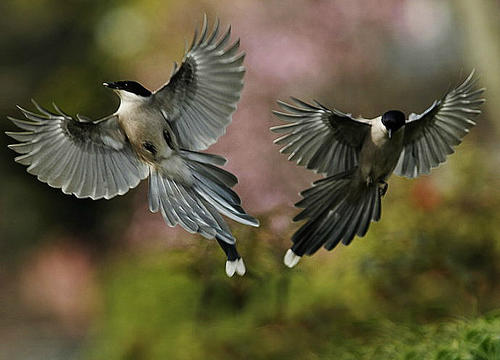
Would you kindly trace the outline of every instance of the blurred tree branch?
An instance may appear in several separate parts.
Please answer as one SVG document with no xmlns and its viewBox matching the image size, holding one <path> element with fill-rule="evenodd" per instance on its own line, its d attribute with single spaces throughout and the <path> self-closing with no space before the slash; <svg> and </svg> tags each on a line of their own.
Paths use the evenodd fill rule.
<svg viewBox="0 0 500 360">
<path fill-rule="evenodd" d="M 500 43 L 499 39 L 500 29 L 499 15 L 500 11 L 500 7 L 498 2 L 494 0 L 460 0 L 455 2 L 460 18 L 463 22 L 465 46 L 468 50 L 468 55 L 473 63 L 476 64 L 483 74 L 488 74 L 481 78 L 481 82 L 487 89 L 487 101 L 486 105 L 491 114 L 490 119 L 500 119 Z M 493 124 L 498 135 L 500 135 L 500 122 L 496 121 Z"/>
</svg>

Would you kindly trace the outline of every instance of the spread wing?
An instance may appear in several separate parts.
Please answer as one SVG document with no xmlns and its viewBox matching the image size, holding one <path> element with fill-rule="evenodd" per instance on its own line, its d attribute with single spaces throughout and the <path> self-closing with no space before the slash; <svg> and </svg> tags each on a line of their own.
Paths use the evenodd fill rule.
<svg viewBox="0 0 500 360">
<path fill-rule="evenodd" d="M 179 140 L 181 147 L 190 150 L 202 150 L 214 143 L 225 131 L 230 122 L 240 96 L 243 85 L 243 78 L 245 70 L 242 65 L 245 53 L 239 52 L 239 40 L 228 45 L 231 32 L 230 26 L 220 37 L 218 19 L 210 34 L 207 28 L 207 20 L 205 15 L 203 22 L 201 33 L 198 40 L 197 31 L 180 67 L 176 69 L 168 83 L 154 94 L 154 98 L 160 104 L 165 118 L 169 121 Z"/>
<path fill-rule="evenodd" d="M 466 80 L 460 85 L 446 94 L 443 99 L 435 101 L 428 109 L 421 114 L 410 114 L 404 129 L 404 147 L 394 172 L 398 175 L 413 178 L 430 172 L 430 170 L 446 160 L 446 156 L 454 152 L 453 147 L 461 143 L 462 139 L 476 123 L 472 119 L 480 113 L 479 107 L 484 101 L 482 94 L 485 88 L 475 89 L 474 71 L 473 70 Z"/>
<path fill-rule="evenodd" d="M 20 142 L 8 146 L 21 155 L 15 158 L 18 163 L 28 166 L 27 171 L 32 174 L 37 176 L 40 181 L 48 183 L 52 187 L 61 188 L 64 193 L 73 194 L 80 198 L 89 197 L 93 199 L 109 198 L 126 193 L 129 189 L 134 187 L 148 175 L 148 167 L 138 159 L 133 152 L 125 135 L 118 124 L 117 117 L 113 115 L 94 122 L 79 116 L 75 119 L 66 114 L 54 105 L 56 113 L 50 112 L 32 101 L 40 113 L 35 113 L 19 107 L 21 111 L 27 120 L 21 120 L 9 117 L 14 124 L 26 131 L 20 132 L 7 132 L 7 135 Z"/>
<path fill-rule="evenodd" d="M 272 111 L 275 115 L 289 124 L 274 127 L 270 130 L 276 133 L 287 134 L 273 141 L 277 144 L 284 145 L 279 152 L 290 154 L 288 159 L 315 171 L 331 175 L 350 170 L 358 164 L 358 156 L 365 137 L 370 131 L 371 126 L 369 120 L 355 119 L 351 116 L 335 109 L 330 110 L 317 102 L 313 105 L 293 98 L 294 104 L 288 104 L 281 101 L 277 102 L 286 112 Z"/>
</svg>

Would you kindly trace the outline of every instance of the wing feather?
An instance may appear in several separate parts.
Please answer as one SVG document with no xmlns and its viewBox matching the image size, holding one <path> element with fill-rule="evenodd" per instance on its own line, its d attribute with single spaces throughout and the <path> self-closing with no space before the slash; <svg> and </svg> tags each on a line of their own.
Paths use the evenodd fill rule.
<svg viewBox="0 0 500 360">
<path fill-rule="evenodd" d="M 242 90 L 245 70 L 243 64 L 245 54 L 239 51 L 239 39 L 228 45 L 231 34 L 230 26 L 221 36 L 219 19 L 217 19 L 212 31 L 208 31 L 207 20 L 205 15 L 200 34 L 196 30 L 191 45 L 185 54 L 183 62 L 179 68 L 174 68 L 174 72 L 168 83 L 154 93 L 154 98 L 163 110 L 163 114 L 176 133 L 182 148 L 190 150 L 202 150 L 216 142 L 219 137 L 225 133 L 225 129 L 230 123 Z"/>
<path fill-rule="evenodd" d="M 454 152 L 453 147 L 461 143 L 462 139 L 476 123 L 473 118 L 481 113 L 479 107 L 484 101 L 482 94 L 485 88 L 475 89 L 476 80 L 473 70 L 463 83 L 450 91 L 440 100 L 436 101 L 420 115 L 411 114 L 405 126 L 404 140 L 404 147 L 394 172 L 398 175 L 412 178 L 420 175 L 429 173 L 432 168 L 436 167 L 446 160 L 446 156 Z"/>
<path fill-rule="evenodd" d="M 8 117 L 14 124 L 25 131 L 21 132 L 7 132 L 8 135 L 20 143 L 9 145 L 9 147 L 20 154 L 15 160 L 24 165 L 28 166 L 27 171 L 53 187 L 61 188 L 64 193 L 71 194 L 81 198 L 89 197 L 93 199 L 108 198 L 126 193 L 129 189 L 134 187 L 148 175 L 148 167 L 137 158 L 118 124 L 117 117 L 113 115 L 94 122 L 86 120 L 79 116 L 75 119 L 65 113 L 54 104 L 55 113 L 45 109 L 33 101 L 34 106 L 40 113 L 34 113 L 18 106 L 27 121 Z"/>
<path fill-rule="evenodd" d="M 281 101 L 277 103 L 284 111 L 272 111 L 276 116 L 288 124 L 272 127 L 271 131 L 283 135 L 274 141 L 277 145 L 284 145 L 279 152 L 290 154 L 288 160 L 297 162 L 298 165 L 302 165 L 317 172 L 331 175 L 350 170 L 358 164 L 358 154 L 364 139 L 370 130 L 370 124 L 368 120 L 360 119 L 354 119 L 350 114 L 346 114 L 334 109 L 330 110 L 317 102 L 313 105 L 292 97 L 292 104 Z"/>
</svg>

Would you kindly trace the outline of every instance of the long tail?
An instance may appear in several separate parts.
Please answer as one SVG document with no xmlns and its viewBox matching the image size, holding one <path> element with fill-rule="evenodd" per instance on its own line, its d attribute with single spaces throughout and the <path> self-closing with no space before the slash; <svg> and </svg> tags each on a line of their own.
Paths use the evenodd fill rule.
<svg viewBox="0 0 500 360">
<path fill-rule="evenodd" d="M 284 261 L 287 266 L 291 267 L 295 266 L 304 254 L 312 255 L 323 245 L 327 250 L 331 250 L 340 242 L 348 246 L 356 234 L 362 238 L 366 233 L 372 220 L 379 221 L 381 214 L 381 198 L 378 184 L 373 184 L 368 186 L 364 183 L 356 181 L 355 176 L 357 168 L 351 171 L 342 173 L 314 182 L 312 187 L 302 192 L 303 199 L 296 204 L 297 207 L 305 209 L 295 217 L 294 221 L 309 219 L 292 237 L 293 245 L 286 255 Z"/>
<path fill-rule="evenodd" d="M 259 221 L 247 214 L 241 206 L 241 201 L 238 195 L 231 189 L 237 182 L 237 178 L 232 174 L 218 167 L 226 162 L 224 158 L 214 155 L 180 150 L 182 161 L 189 173 L 190 181 L 185 182 L 166 176 L 155 168 L 151 166 L 149 186 L 149 207 L 152 212 L 161 212 L 166 223 L 171 226 L 178 224 L 191 233 L 199 233 L 205 237 L 211 239 L 216 238 L 227 257 L 226 270 L 227 276 L 232 276 L 235 272 L 242 276 L 245 272 L 245 266 L 235 246 L 235 239 L 221 214 L 246 225 L 259 226 Z"/>
</svg>

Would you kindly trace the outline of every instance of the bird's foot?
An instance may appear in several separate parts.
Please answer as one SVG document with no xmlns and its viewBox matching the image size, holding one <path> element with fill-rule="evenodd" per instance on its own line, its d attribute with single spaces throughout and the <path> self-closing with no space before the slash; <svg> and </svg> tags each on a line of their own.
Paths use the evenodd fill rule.
<svg viewBox="0 0 500 360">
<path fill-rule="evenodd" d="M 378 185 L 379 185 L 379 187 L 378 189 L 380 197 L 383 197 L 386 193 L 388 189 L 388 183 L 384 181 L 380 181 Z"/>
</svg>

